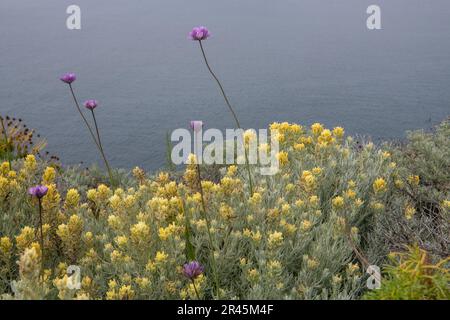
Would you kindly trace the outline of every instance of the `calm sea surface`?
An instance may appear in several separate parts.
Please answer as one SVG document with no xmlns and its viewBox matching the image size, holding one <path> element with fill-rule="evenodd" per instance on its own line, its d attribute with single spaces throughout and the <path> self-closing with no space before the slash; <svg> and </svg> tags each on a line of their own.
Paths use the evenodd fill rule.
<svg viewBox="0 0 450 320">
<path fill-rule="evenodd" d="M 70 99 L 69 90 L 57 78 L 66 71 L 77 72 L 78 78 L 75 87 L 81 101 L 94 97 L 102 103 L 97 110 L 104 140 L 104 147 L 114 166 L 129 167 L 139 165 L 149 169 L 155 169 L 165 164 L 165 135 L 176 128 L 186 127 L 190 120 L 203 120 L 207 127 L 233 127 L 233 122 L 215 84 L 205 68 L 197 44 L 187 40 L 187 34 L 194 26 L 202 24 L 208 27 L 214 35 L 204 44 L 211 64 L 221 79 L 245 127 L 250 128 L 263 128 L 273 121 L 288 121 L 310 124 L 318 121 L 330 126 L 343 125 L 350 134 L 358 133 L 371 136 L 375 139 L 404 137 L 405 130 L 427 128 L 450 115 L 450 0 L 394 0 L 221 0 L 127 0 L 0 0 L 0 113 L 23 118 L 29 127 L 36 128 L 48 141 L 48 150 L 59 155 L 65 164 L 101 162 Z M 75 3 L 82 9 L 82 31 L 70 31 L 65 27 L 66 7 Z M 373 3 L 380 5 L 382 12 L 382 31 L 369 31 L 366 27 L 366 8 Z"/>
</svg>

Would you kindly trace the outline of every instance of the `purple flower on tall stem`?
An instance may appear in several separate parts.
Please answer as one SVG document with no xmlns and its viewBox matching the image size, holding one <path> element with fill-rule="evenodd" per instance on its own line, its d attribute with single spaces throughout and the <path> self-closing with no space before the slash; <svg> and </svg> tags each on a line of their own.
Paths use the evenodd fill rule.
<svg viewBox="0 0 450 320">
<path fill-rule="evenodd" d="M 189 33 L 189 37 L 191 40 L 198 41 L 205 40 L 209 37 L 211 36 L 211 35 L 207 28 L 203 26 L 199 26 L 201 27 L 194 27 L 192 31 Z"/>
<path fill-rule="evenodd" d="M 186 263 L 183 267 L 183 275 L 191 281 L 195 291 L 198 300 L 200 300 L 200 296 L 197 289 L 195 282 L 195 279 L 199 277 L 204 271 L 204 267 L 197 261 L 192 261 L 188 263 Z"/>
<path fill-rule="evenodd" d="M 47 193 L 48 191 L 48 187 L 40 185 L 37 185 L 37 186 L 29 188 L 28 191 L 28 193 L 32 196 L 34 196 L 38 198 L 39 199 L 43 198 Z"/>
<path fill-rule="evenodd" d="M 205 51 L 203 47 L 202 40 L 206 40 L 210 36 L 210 32 L 204 27 L 195 27 L 191 32 L 189 37 L 193 40 L 197 40 L 199 44 L 206 66 L 208 70 L 218 85 L 226 104 L 234 119 L 238 129 L 242 129 L 241 125 L 235 112 L 229 100 L 221 83 L 218 78 L 213 71 L 208 62 Z M 249 183 L 250 195 L 251 197 L 253 194 L 253 184 L 248 157 L 247 150 L 244 148 L 245 157 Z"/>
<path fill-rule="evenodd" d="M 68 84 L 69 84 L 73 83 L 76 79 L 76 75 L 73 73 L 68 73 L 64 74 L 64 75 L 60 77 L 60 80 Z"/>
<path fill-rule="evenodd" d="M 48 191 L 48 187 L 42 185 L 38 185 L 28 189 L 28 193 L 32 196 L 36 197 L 38 200 L 39 218 L 40 240 L 41 251 L 42 255 L 41 262 L 41 273 L 43 272 L 44 268 L 44 247 L 43 228 L 42 207 L 42 198 L 46 195 Z"/>
<path fill-rule="evenodd" d="M 67 73 L 60 78 L 61 80 L 69 85 L 70 91 L 76 107 L 86 126 L 92 138 L 102 157 L 108 172 L 109 177 L 111 185 L 114 186 L 115 184 L 111 168 L 107 159 L 104 152 L 100 138 L 99 131 L 95 117 L 94 110 L 97 106 L 97 101 L 93 100 L 89 100 L 85 102 L 85 107 L 91 111 L 93 116 L 97 137 L 96 137 L 92 128 L 88 121 L 81 110 L 80 105 L 76 97 L 73 89 L 72 82 L 76 80 L 76 75 L 72 73 Z"/>
<path fill-rule="evenodd" d="M 90 100 L 85 101 L 84 105 L 87 109 L 91 110 L 95 109 L 98 105 L 98 102 L 95 100 L 92 99 Z"/>
<path fill-rule="evenodd" d="M 199 276 L 204 272 L 204 267 L 197 261 L 192 261 L 183 265 L 183 273 L 185 277 L 191 280 L 195 279 Z"/>
</svg>

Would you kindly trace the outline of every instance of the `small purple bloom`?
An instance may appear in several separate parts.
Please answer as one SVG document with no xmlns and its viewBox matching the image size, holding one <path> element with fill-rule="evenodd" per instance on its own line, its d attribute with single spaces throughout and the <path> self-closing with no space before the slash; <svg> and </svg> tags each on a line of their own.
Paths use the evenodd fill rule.
<svg viewBox="0 0 450 320">
<path fill-rule="evenodd" d="M 37 186 L 29 188 L 28 191 L 28 192 L 31 196 L 35 196 L 40 199 L 46 195 L 48 191 L 48 187 L 40 185 L 37 185 Z"/>
<path fill-rule="evenodd" d="M 205 40 L 209 37 L 211 36 L 211 35 L 207 28 L 203 26 L 199 26 L 201 27 L 196 27 L 189 33 L 189 37 L 191 40 L 198 41 Z"/>
<path fill-rule="evenodd" d="M 203 273 L 204 269 L 204 268 L 199 262 L 195 261 L 191 261 L 183 266 L 183 272 L 184 276 L 191 280 L 193 280 L 195 279 Z"/>
<path fill-rule="evenodd" d="M 73 73 L 67 73 L 63 75 L 60 79 L 62 81 L 68 84 L 69 84 L 73 83 L 76 79 L 76 75 Z"/>
<path fill-rule="evenodd" d="M 194 132 L 198 132 L 202 129 L 203 125 L 203 122 L 198 120 L 194 120 L 196 121 L 191 121 L 190 126 L 193 131 L 194 129 Z"/>
<path fill-rule="evenodd" d="M 84 105 L 87 109 L 92 110 L 96 108 L 98 104 L 99 103 L 95 100 L 90 99 L 92 100 L 87 100 L 84 104 Z"/>
</svg>

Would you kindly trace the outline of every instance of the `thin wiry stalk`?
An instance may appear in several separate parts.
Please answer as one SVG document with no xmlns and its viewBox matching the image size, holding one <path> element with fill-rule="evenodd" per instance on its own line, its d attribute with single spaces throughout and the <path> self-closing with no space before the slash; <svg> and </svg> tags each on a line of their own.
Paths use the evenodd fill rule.
<svg viewBox="0 0 450 320">
<path fill-rule="evenodd" d="M 194 279 L 191 279 L 195 292 L 198 300 L 201 300 L 197 289 L 195 283 Z"/>
<path fill-rule="evenodd" d="M 43 274 L 44 270 L 44 247 L 43 228 L 42 209 L 42 205 L 41 198 L 38 199 L 39 205 L 39 222 L 40 236 L 41 254 L 41 274 Z"/>
<path fill-rule="evenodd" d="M 201 40 L 197 41 L 199 42 L 200 47 L 205 63 L 210 73 L 213 77 L 218 85 L 226 103 L 235 121 L 238 128 L 238 129 L 242 129 L 242 128 L 239 121 L 237 116 L 225 92 L 221 83 L 218 78 L 212 70 L 207 59 Z M 250 192 L 250 196 L 253 196 L 253 183 L 251 175 L 250 166 L 247 151 L 244 145 L 244 149 L 246 164 L 246 166 L 248 173 Z"/>
<path fill-rule="evenodd" d="M 200 165 L 198 161 L 198 159 L 196 159 L 196 167 L 198 179 L 197 181 L 199 190 L 200 191 L 202 207 L 203 218 L 205 219 L 207 226 L 207 230 L 209 241 L 211 253 L 211 257 L 214 277 L 215 279 L 216 291 L 217 299 L 220 299 L 220 288 L 218 275 L 217 270 L 217 266 L 214 254 L 214 248 L 215 248 L 212 237 L 210 229 L 211 229 L 211 225 L 207 214 L 205 201 L 204 196 L 203 187 L 201 181 L 201 170 Z"/>
<path fill-rule="evenodd" d="M 101 143 L 101 142 L 96 139 L 94 132 L 86 118 L 82 112 L 78 101 L 74 92 L 73 88 L 71 84 L 69 84 L 69 87 L 74 101 L 77 109 L 90 133 L 91 136 L 94 142 L 98 149 L 101 154 L 107 168 L 110 179 L 111 186 L 112 185 L 114 185 L 113 181 L 110 167 L 108 162 L 102 150 Z"/>
<path fill-rule="evenodd" d="M 97 123 L 94 110 L 92 108 L 91 110 L 92 114 L 96 131 L 97 136 L 97 140 L 99 145 L 100 152 L 103 158 L 108 171 L 109 176 L 111 184 L 114 185 L 114 181 L 112 173 L 112 171 L 105 155 L 102 144 Z"/>
</svg>

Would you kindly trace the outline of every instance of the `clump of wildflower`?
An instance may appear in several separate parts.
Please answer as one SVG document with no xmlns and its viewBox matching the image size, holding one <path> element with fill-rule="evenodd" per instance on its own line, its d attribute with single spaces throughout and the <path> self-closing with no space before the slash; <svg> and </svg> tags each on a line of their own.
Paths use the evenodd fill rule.
<svg viewBox="0 0 450 320">
<path fill-rule="evenodd" d="M 332 202 L 333 208 L 338 209 L 342 209 L 344 206 L 344 198 L 340 196 L 335 196 L 337 197 L 333 198 Z"/>
<path fill-rule="evenodd" d="M 280 246 L 283 241 L 284 240 L 282 232 L 274 231 L 275 232 L 271 232 L 268 237 L 268 242 L 269 248 L 274 248 Z"/>
<path fill-rule="evenodd" d="M 80 196 L 77 190 L 75 189 L 69 189 L 67 192 L 64 205 L 66 208 L 67 209 L 75 209 L 79 204 Z"/>
<path fill-rule="evenodd" d="M 158 264 L 162 264 L 166 262 L 169 256 L 163 251 L 158 251 L 156 254 L 155 259 L 155 263 Z"/>
<path fill-rule="evenodd" d="M 378 178 L 374 181 L 373 186 L 373 188 L 375 193 L 382 193 L 386 191 L 387 187 L 386 181 L 382 178 Z"/>
<path fill-rule="evenodd" d="M 52 167 L 47 167 L 44 172 L 43 177 L 42 183 L 45 185 L 49 185 L 53 183 L 56 177 L 56 170 Z"/>
<path fill-rule="evenodd" d="M 405 214 L 404 212 L 406 219 L 408 219 L 409 220 L 413 218 L 414 214 L 416 213 L 416 209 L 412 206 L 411 205 L 407 205 L 405 209 Z"/>
<path fill-rule="evenodd" d="M 313 134 L 317 136 L 321 134 L 324 129 L 323 125 L 319 123 L 313 123 L 315 124 L 311 125 L 311 130 Z"/>
<path fill-rule="evenodd" d="M 340 127 L 335 127 L 333 130 L 333 135 L 337 138 L 342 138 L 344 136 L 345 132 L 344 128 Z"/>
<path fill-rule="evenodd" d="M 417 175 L 411 175 L 408 177 L 408 181 L 411 185 L 415 186 L 418 186 L 420 182 L 420 177 Z"/>
</svg>

